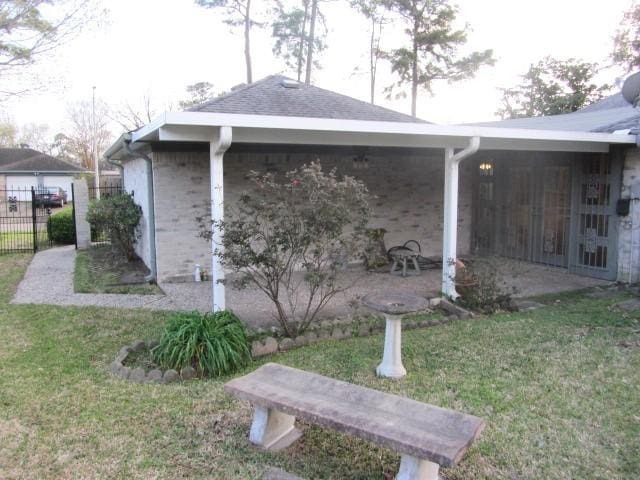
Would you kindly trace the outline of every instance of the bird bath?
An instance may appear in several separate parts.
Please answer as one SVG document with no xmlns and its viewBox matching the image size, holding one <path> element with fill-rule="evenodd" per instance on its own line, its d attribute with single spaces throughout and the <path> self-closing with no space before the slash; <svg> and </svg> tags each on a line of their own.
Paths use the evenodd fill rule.
<svg viewBox="0 0 640 480">
<path fill-rule="evenodd" d="M 376 369 L 377 376 L 399 379 L 406 375 L 406 370 L 402 364 L 401 353 L 401 320 L 403 315 L 427 309 L 429 305 L 426 299 L 413 294 L 399 293 L 368 294 L 362 301 L 366 307 L 384 314 L 386 322 L 384 350 L 382 362 Z"/>
</svg>

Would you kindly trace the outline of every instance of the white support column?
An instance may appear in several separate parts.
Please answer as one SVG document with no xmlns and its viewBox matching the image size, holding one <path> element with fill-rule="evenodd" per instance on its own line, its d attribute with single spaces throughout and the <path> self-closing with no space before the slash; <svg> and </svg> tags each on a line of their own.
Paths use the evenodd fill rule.
<svg viewBox="0 0 640 480">
<path fill-rule="evenodd" d="M 214 312 L 225 309 L 225 287 L 223 283 L 225 277 L 223 267 L 219 255 L 223 250 L 221 229 L 214 225 L 224 219 L 224 196 L 223 173 L 223 160 L 224 154 L 231 144 L 232 140 L 232 131 L 231 127 L 223 126 L 219 128 L 217 136 L 210 143 L 210 169 L 211 191 L 211 209 L 212 231 L 211 245 L 212 251 L 212 292 L 213 296 L 212 303 Z"/>
<path fill-rule="evenodd" d="M 455 264 L 457 253 L 457 221 L 458 199 L 458 188 L 459 172 L 458 163 L 453 161 L 454 153 L 453 148 L 446 148 L 445 153 L 444 206 L 443 256 L 442 259 L 443 264 L 442 273 L 442 293 L 446 296 L 454 299 L 458 297 L 455 287 Z"/>
<path fill-rule="evenodd" d="M 480 144 L 480 137 L 472 137 L 465 149 L 454 155 L 454 148 L 445 148 L 444 209 L 443 243 L 442 292 L 445 296 L 455 299 L 459 296 L 455 288 L 455 279 L 457 252 L 457 234 L 459 167 L 460 162 L 478 151 Z"/>
</svg>

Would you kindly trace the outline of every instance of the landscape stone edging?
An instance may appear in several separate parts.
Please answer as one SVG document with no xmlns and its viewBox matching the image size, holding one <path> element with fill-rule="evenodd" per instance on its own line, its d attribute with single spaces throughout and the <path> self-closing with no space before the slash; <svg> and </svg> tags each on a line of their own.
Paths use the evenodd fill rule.
<svg viewBox="0 0 640 480">
<path fill-rule="evenodd" d="M 147 372 L 141 367 L 131 368 L 124 365 L 124 363 L 131 352 L 140 352 L 146 348 L 151 349 L 158 345 L 157 341 L 151 340 L 146 342 L 142 340 L 136 340 L 130 345 L 122 347 L 109 367 L 109 371 L 114 375 L 122 379 L 137 383 L 151 383 L 166 384 L 175 382 L 181 380 L 189 380 L 196 377 L 196 371 L 190 366 L 185 367 L 179 372 L 173 369 L 168 369 L 164 371 L 160 369 L 153 369 Z"/>
<path fill-rule="evenodd" d="M 251 342 L 251 355 L 254 359 L 264 356 L 293 349 L 315 343 L 322 340 L 331 339 L 341 339 L 354 337 L 364 337 L 384 331 L 384 322 L 363 322 L 352 317 L 344 317 L 338 319 L 321 321 L 316 328 L 309 330 L 296 338 L 269 336 Z M 455 313 L 446 308 L 451 304 L 443 299 L 437 297 L 429 299 L 429 307 L 437 307 L 450 314 L 449 316 L 420 320 L 403 320 L 403 329 L 411 329 L 424 328 L 450 322 L 455 319 L 469 318 L 474 315 L 457 305 Z M 381 314 L 375 316 L 381 318 Z M 443 301 L 447 303 L 443 306 Z M 274 328 L 275 332 L 279 330 Z"/>
</svg>

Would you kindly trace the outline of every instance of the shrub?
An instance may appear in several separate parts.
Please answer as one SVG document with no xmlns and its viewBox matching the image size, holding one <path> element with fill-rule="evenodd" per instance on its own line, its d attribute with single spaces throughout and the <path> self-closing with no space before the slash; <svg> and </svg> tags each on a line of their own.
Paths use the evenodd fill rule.
<svg viewBox="0 0 640 480">
<path fill-rule="evenodd" d="M 276 177 L 273 173 L 261 174 L 252 171 L 249 176 L 253 188 L 241 196 L 237 204 L 227 209 L 227 219 L 212 226 L 222 231 L 222 248 L 216 250 L 224 266 L 236 273 L 234 286 L 241 288 L 251 284 L 267 295 L 274 304 L 278 321 L 287 335 L 293 337 L 303 332 L 335 295 L 351 287 L 338 274 L 349 261 L 361 257 L 368 243 L 366 228 L 369 217 L 368 192 L 363 183 L 348 175 L 338 180 L 335 169 L 325 173 L 318 161 L 285 173 L 284 178 Z M 201 220 L 201 236 L 210 240 L 212 234 L 211 221 Z"/>
<path fill-rule="evenodd" d="M 50 216 L 47 221 L 47 231 L 49 239 L 58 244 L 75 244 L 75 229 L 73 216 L 73 212 L 71 208 L 66 208 Z"/>
<path fill-rule="evenodd" d="M 513 310 L 512 295 L 517 292 L 515 287 L 509 288 L 504 280 L 499 278 L 497 263 L 485 257 L 485 259 L 476 259 L 467 265 L 461 265 L 456 268 L 456 275 L 455 279 L 456 289 L 460 296 L 458 303 L 469 309 L 489 314 L 501 310 Z"/>
<path fill-rule="evenodd" d="M 122 193 L 101 198 L 100 200 L 93 200 L 89 206 L 86 218 L 92 228 L 98 231 L 104 231 L 108 236 L 113 248 L 120 253 L 130 261 L 136 258 L 134 247 L 138 237 L 136 229 L 142 216 L 141 207 L 135 204 L 132 196 L 127 193 Z"/>
<path fill-rule="evenodd" d="M 158 346 L 153 349 L 154 362 L 165 368 L 172 368 L 178 370 L 186 366 L 192 366 L 200 375 L 211 376 L 217 376 L 233 372 L 247 364 L 251 357 L 245 328 L 236 315 L 229 311 L 221 311 L 203 314 L 196 312 L 174 314 L 168 321 Z"/>
</svg>

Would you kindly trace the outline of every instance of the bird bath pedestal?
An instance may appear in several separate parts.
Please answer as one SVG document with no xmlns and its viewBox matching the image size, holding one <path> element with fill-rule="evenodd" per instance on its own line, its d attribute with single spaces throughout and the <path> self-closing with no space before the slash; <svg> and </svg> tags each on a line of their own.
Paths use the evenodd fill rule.
<svg viewBox="0 0 640 480">
<path fill-rule="evenodd" d="M 403 315 L 427 309 L 429 304 L 426 299 L 416 295 L 399 293 L 388 293 L 384 294 L 372 294 L 365 297 L 362 302 L 367 307 L 384 314 L 386 321 L 383 360 L 376 369 L 377 376 L 399 379 L 406 375 L 406 370 L 402 364 L 401 353 L 401 320 Z"/>
</svg>

